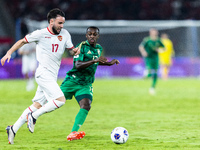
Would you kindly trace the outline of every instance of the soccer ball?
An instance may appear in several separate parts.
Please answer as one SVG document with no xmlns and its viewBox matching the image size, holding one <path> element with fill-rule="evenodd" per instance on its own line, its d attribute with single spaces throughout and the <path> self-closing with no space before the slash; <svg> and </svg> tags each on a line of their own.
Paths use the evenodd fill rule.
<svg viewBox="0 0 200 150">
<path fill-rule="evenodd" d="M 129 137 L 128 131 L 123 127 L 116 127 L 111 133 L 111 139 L 114 143 L 119 144 L 121 144 L 126 143 Z"/>
</svg>

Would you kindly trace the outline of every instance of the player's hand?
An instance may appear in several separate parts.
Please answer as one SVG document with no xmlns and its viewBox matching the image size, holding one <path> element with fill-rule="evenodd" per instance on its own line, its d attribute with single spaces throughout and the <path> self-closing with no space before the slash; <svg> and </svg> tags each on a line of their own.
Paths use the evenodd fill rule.
<svg viewBox="0 0 200 150">
<path fill-rule="evenodd" d="M 69 49 L 68 50 L 71 56 L 72 54 L 72 56 L 79 55 L 80 54 L 80 50 L 77 46 L 77 48 Z"/>
<path fill-rule="evenodd" d="M 148 55 L 148 53 L 146 51 L 142 51 L 141 53 L 143 57 L 147 57 Z"/>
<path fill-rule="evenodd" d="M 1 64 L 3 67 L 4 63 L 5 65 L 6 59 L 8 64 L 11 58 L 11 54 L 10 54 L 7 52 L 5 56 L 1 59 Z"/>
<path fill-rule="evenodd" d="M 102 56 L 99 57 L 99 62 L 104 63 L 108 61 L 107 58 L 106 58 Z"/>
<path fill-rule="evenodd" d="M 116 65 L 120 64 L 119 60 L 115 59 L 114 58 L 111 62 L 110 61 L 111 65 L 117 64 Z"/>
<path fill-rule="evenodd" d="M 162 53 L 165 51 L 165 48 L 160 48 L 156 49 L 157 52 Z"/>
<path fill-rule="evenodd" d="M 106 58 L 102 56 L 101 56 L 93 61 L 95 61 L 95 63 L 99 62 L 100 63 L 104 63 L 108 61 L 107 58 Z"/>
<path fill-rule="evenodd" d="M 80 53 L 80 49 L 78 47 L 73 49 L 74 55 L 79 55 Z"/>
</svg>

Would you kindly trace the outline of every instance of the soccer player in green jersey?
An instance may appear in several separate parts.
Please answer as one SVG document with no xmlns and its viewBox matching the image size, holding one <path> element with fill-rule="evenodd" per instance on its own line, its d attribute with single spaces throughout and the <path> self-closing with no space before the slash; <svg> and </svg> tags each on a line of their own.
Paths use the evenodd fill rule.
<svg viewBox="0 0 200 150">
<path fill-rule="evenodd" d="M 150 90 L 149 88 L 149 93 L 153 95 L 155 94 L 155 88 L 157 81 L 158 76 L 157 73 L 159 65 L 159 61 L 158 52 L 160 51 L 164 51 L 165 49 L 163 44 L 158 36 L 158 30 L 154 29 L 156 28 L 151 28 L 149 31 L 149 37 L 145 37 L 139 46 L 139 50 L 142 56 L 144 57 L 146 70 L 147 71 L 146 76 L 147 77 L 152 77 L 153 81 Z"/>
<path fill-rule="evenodd" d="M 80 109 L 75 119 L 75 121 L 72 129 L 70 134 L 67 136 L 67 140 L 70 141 L 80 139 L 84 137 L 85 136 L 85 132 L 84 131 L 78 132 L 78 131 L 80 127 L 84 122 L 86 118 L 91 107 L 91 105 L 93 98 L 93 90 L 92 83 L 94 82 L 95 78 L 94 76 L 98 65 L 105 65 L 110 66 L 115 64 L 119 65 L 119 61 L 116 59 L 111 60 L 113 61 L 108 62 L 108 61 L 105 57 L 101 56 L 102 50 L 102 49 L 101 45 L 97 44 L 97 41 L 99 37 L 99 29 L 96 27 L 92 26 L 87 28 L 86 32 L 86 36 L 87 40 L 82 42 L 76 46 L 80 48 L 80 54 L 74 57 L 73 64 L 73 68 L 69 71 L 68 71 L 66 76 L 63 82 L 60 87 L 63 92 L 66 99 L 70 99 L 74 96 L 80 106 Z"/>
</svg>

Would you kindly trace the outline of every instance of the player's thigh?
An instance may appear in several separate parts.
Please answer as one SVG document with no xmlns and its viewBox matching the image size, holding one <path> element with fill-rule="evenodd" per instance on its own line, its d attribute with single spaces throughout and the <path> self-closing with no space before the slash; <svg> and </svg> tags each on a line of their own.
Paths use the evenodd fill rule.
<svg viewBox="0 0 200 150">
<path fill-rule="evenodd" d="M 149 58 L 145 58 L 145 65 L 146 69 L 151 69 L 151 60 Z"/>
<path fill-rule="evenodd" d="M 52 73 L 50 71 L 44 70 L 40 73 L 36 72 L 36 76 L 35 77 L 36 81 L 40 87 L 48 101 L 50 100 L 54 100 L 63 96 L 64 96 L 64 95 L 59 86 L 57 83 L 56 77 L 52 75 Z"/>
<path fill-rule="evenodd" d="M 85 98 L 89 99 L 89 101 L 90 99 L 92 103 L 93 97 L 93 89 L 92 85 L 81 85 L 80 84 L 79 89 L 75 94 L 75 97 L 78 103 L 81 102 L 79 101 Z"/>
<path fill-rule="evenodd" d="M 67 101 L 68 100 L 72 99 L 73 96 L 77 90 L 77 84 L 69 80 L 65 79 L 62 83 L 60 87 L 60 88 L 64 95 Z"/>
<path fill-rule="evenodd" d="M 33 97 L 32 102 L 37 102 L 41 105 L 43 106 L 43 105 L 47 103 L 47 98 L 45 96 L 43 91 L 40 87 L 39 85 L 38 87 L 35 94 L 34 99 Z"/>
</svg>

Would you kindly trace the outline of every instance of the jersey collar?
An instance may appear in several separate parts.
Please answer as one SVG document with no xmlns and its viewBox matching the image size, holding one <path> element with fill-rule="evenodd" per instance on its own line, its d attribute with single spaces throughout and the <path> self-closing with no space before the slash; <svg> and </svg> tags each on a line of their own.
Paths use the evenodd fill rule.
<svg viewBox="0 0 200 150">
<path fill-rule="evenodd" d="M 86 42 L 89 46 L 91 46 L 92 47 L 88 41 L 87 39 Z M 97 44 L 98 46 L 97 42 L 95 47 L 92 48 L 97 48 Z"/>
<path fill-rule="evenodd" d="M 55 34 L 51 32 L 49 28 L 47 26 L 47 30 L 48 30 L 50 34 L 55 35 Z"/>
</svg>

